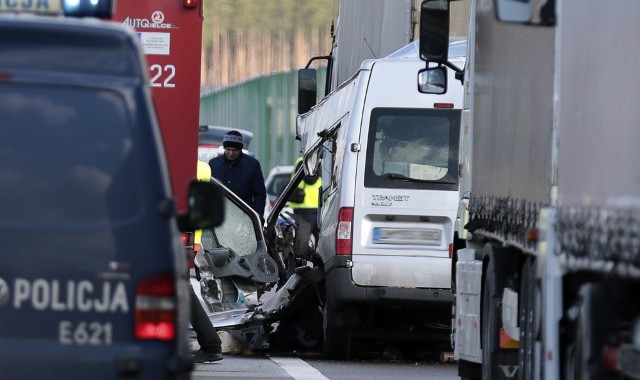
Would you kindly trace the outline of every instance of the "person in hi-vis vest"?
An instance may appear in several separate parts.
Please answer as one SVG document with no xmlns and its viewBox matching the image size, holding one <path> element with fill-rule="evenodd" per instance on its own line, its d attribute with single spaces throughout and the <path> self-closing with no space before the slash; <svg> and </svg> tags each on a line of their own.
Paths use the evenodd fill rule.
<svg viewBox="0 0 640 380">
<path fill-rule="evenodd" d="M 289 204 L 295 214 L 304 218 L 311 226 L 311 231 L 317 242 L 318 234 L 317 214 L 319 203 L 319 196 L 321 185 L 321 179 L 318 172 L 315 176 L 304 176 L 303 180 L 300 182 L 296 190 L 290 198 Z M 291 177 L 293 177 L 302 163 L 302 157 L 299 157 L 294 164 L 294 170 Z"/>
</svg>

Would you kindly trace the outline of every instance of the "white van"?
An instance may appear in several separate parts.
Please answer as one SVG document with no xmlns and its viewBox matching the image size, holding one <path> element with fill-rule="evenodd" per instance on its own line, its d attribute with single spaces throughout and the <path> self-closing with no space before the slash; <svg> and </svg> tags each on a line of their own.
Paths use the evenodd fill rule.
<svg viewBox="0 0 640 380">
<path fill-rule="evenodd" d="M 447 340 L 450 332 L 452 248 L 456 240 L 454 230 L 461 230 L 460 209 L 461 201 L 460 180 L 462 159 L 464 98 L 463 85 L 452 68 L 447 69 L 447 92 L 438 95 L 419 92 L 418 73 L 427 66 L 418 56 L 420 42 L 416 41 L 385 58 L 364 61 L 358 73 L 298 118 L 297 133 L 303 144 L 306 173 L 321 170 L 322 184 L 319 218 L 320 233 L 317 249 L 326 276 L 324 306 L 324 357 L 342 359 L 350 357 L 353 337 L 372 335 L 402 339 Z M 459 69 L 465 65 L 466 40 L 452 37 L 449 48 L 449 62 Z M 300 75 L 301 97 L 314 84 L 313 74 L 308 76 L 310 70 L 301 70 Z"/>
</svg>

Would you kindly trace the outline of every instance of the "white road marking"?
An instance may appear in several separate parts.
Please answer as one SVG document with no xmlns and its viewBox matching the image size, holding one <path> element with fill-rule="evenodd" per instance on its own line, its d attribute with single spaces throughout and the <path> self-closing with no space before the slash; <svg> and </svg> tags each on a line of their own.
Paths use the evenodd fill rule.
<svg viewBox="0 0 640 380">
<path fill-rule="evenodd" d="M 293 358 L 271 357 L 270 359 L 280 366 L 283 369 L 292 377 L 296 380 L 330 380 L 324 376 L 317 370 L 302 360 L 298 358 Z"/>
</svg>

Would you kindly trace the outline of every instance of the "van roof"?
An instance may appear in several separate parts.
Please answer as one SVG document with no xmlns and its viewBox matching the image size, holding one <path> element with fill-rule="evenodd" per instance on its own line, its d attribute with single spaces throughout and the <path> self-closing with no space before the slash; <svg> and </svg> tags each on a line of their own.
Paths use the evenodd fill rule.
<svg viewBox="0 0 640 380">
<path fill-rule="evenodd" d="M 419 40 L 416 40 L 394 52 L 383 59 L 401 59 L 405 58 L 410 59 L 414 59 L 419 58 Z M 456 58 L 463 58 L 466 56 L 467 40 L 465 37 L 450 37 L 449 42 L 449 54 L 448 52 L 449 59 Z"/>
<path fill-rule="evenodd" d="M 376 62 L 382 62 L 403 61 L 412 60 L 420 60 L 419 49 L 419 40 L 415 40 L 396 51 L 383 58 L 377 59 L 368 59 L 363 61 L 359 70 L 370 70 Z M 466 59 L 467 41 L 466 37 L 450 37 L 449 42 L 449 47 L 448 60 L 463 65 Z"/>
</svg>

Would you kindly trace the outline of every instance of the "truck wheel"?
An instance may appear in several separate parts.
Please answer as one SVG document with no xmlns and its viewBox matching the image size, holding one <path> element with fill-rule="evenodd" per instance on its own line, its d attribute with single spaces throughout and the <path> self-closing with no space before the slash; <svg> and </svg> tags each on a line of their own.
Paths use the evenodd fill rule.
<svg viewBox="0 0 640 380">
<path fill-rule="evenodd" d="M 482 288 L 482 377 L 484 379 L 493 379 L 491 364 L 492 364 L 493 353 L 498 349 L 498 317 L 499 315 L 496 304 L 498 302 L 494 300 L 496 282 L 493 276 L 487 270 L 487 275 L 484 280 Z"/>
<path fill-rule="evenodd" d="M 534 317 L 536 316 L 535 309 L 535 298 L 536 286 L 534 276 L 535 263 L 532 257 L 525 262 L 522 272 L 520 287 L 521 298 L 519 314 L 520 330 L 519 363 L 520 380 L 532 380 L 534 372 L 534 344 L 536 337 Z"/>
<path fill-rule="evenodd" d="M 350 358 L 351 352 L 351 329 L 337 327 L 328 322 L 335 319 L 335 312 L 330 304 L 326 303 L 324 308 L 323 317 L 323 321 L 324 339 L 322 349 L 324 359 L 346 360 Z"/>
<path fill-rule="evenodd" d="M 481 336 L 482 358 L 482 379 L 490 379 L 499 378 L 492 367 L 495 353 L 498 349 L 499 345 L 498 338 L 499 338 L 500 316 L 498 305 L 499 301 L 499 296 L 502 292 L 498 288 L 497 280 L 494 273 L 494 262 L 490 261 L 483 280 L 482 295 L 482 323 Z"/>
</svg>

